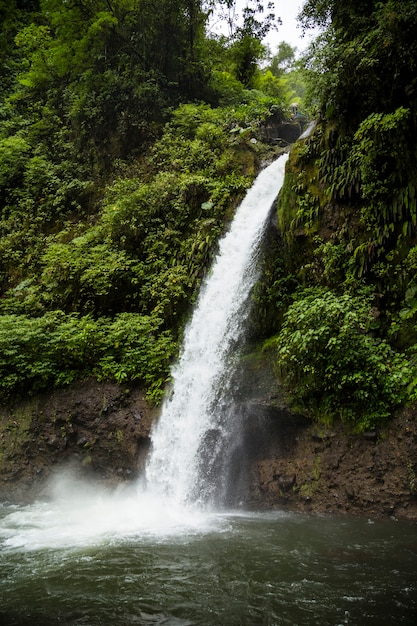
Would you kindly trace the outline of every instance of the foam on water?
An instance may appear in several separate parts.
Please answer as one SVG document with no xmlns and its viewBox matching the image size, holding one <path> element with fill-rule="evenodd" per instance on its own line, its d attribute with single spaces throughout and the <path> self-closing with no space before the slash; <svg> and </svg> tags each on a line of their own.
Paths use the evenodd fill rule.
<svg viewBox="0 0 417 626">
<path fill-rule="evenodd" d="M 131 538 L 156 541 L 186 535 L 204 534 L 215 528 L 219 529 L 222 525 L 221 519 L 214 516 L 169 503 L 135 487 L 111 490 L 75 478 L 70 475 L 64 474 L 55 478 L 49 489 L 50 499 L 23 507 L 7 506 L 0 513 L 0 538 L 3 548 L 34 550 L 46 548 L 58 549 L 112 543 Z"/>
</svg>

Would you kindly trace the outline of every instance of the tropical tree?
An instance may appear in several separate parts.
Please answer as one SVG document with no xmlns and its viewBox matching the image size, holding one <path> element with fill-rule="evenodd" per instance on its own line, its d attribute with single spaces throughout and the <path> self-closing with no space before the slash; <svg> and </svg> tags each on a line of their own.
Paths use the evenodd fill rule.
<svg viewBox="0 0 417 626">
<path fill-rule="evenodd" d="M 265 4 L 260 0 L 247 0 L 240 12 L 237 0 L 221 0 L 213 3 L 220 21 L 226 22 L 227 34 L 221 37 L 227 54 L 224 60 L 224 66 L 232 65 L 234 76 L 247 88 L 252 88 L 259 61 L 266 57 L 267 48 L 261 43 L 270 30 L 276 27 L 280 20 L 276 18 L 274 11 L 274 3 L 269 1 Z"/>
<path fill-rule="evenodd" d="M 378 3 L 368 0 L 342 2 L 341 0 L 323 0 L 319 2 L 308 0 L 305 4 L 300 17 L 305 28 L 317 25 L 324 28 L 324 32 L 311 48 L 306 60 L 312 75 L 311 91 L 326 115 L 344 119 L 345 125 L 354 127 L 373 112 L 390 113 L 401 106 L 414 108 L 416 103 L 415 72 L 415 60 L 417 56 L 417 45 L 414 35 L 417 24 L 417 4 L 412 0 L 399 3 L 393 0 Z"/>
<path fill-rule="evenodd" d="M 296 57 L 296 49 L 288 43 L 284 41 L 284 42 L 279 43 L 276 53 L 273 55 L 269 64 L 269 68 L 274 76 L 281 77 L 285 73 L 289 71 L 294 68 Z"/>
</svg>

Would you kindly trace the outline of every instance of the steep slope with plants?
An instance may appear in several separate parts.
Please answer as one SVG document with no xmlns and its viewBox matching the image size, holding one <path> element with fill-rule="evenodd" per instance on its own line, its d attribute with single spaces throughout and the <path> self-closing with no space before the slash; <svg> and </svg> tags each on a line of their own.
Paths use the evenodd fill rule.
<svg viewBox="0 0 417 626">
<path fill-rule="evenodd" d="M 323 422 L 340 419 L 355 430 L 360 431 L 382 425 L 397 407 L 416 400 L 416 345 L 417 157 L 417 114 L 416 43 L 412 34 L 417 24 L 417 8 L 414 2 L 334 2 L 305 2 L 302 16 L 305 24 L 323 25 L 324 31 L 309 51 L 306 60 L 310 73 L 309 100 L 317 109 L 318 122 L 313 135 L 295 146 L 291 154 L 288 173 L 278 209 L 278 222 L 282 240 L 280 275 L 272 285 L 279 307 L 275 317 L 277 334 L 267 341 L 266 348 L 273 351 L 277 369 L 294 407 Z"/>
<path fill-rule="evenodd" d="M 263 142 L 265 122 L 281 120 L 296 96 L 297 72 L 285 56 L 274 61 L 272 71 L 259 69 L 259 61 L 268 55 L 261 39 L 276 20 L 272 12 L 259 17 L 257 1 L 248 3 L 238 24 L 231 18 L 229 36 L 209 36 L 206 26 L 211 9 L 221 3 L 202 4 L 199 0 L 16 0 L 1 3 L 0 167 L 0 471 L 8 498 L 10 481 L 35 479 L 49 465 L 72 456 L 106 476 L 121 477 L 137 470 L 138 457 L 146 445 L 152 408 L 159 402 L 194 299 L 219 238 L 262 163 L 281 151 L 278 145 Z"/>
</svg>

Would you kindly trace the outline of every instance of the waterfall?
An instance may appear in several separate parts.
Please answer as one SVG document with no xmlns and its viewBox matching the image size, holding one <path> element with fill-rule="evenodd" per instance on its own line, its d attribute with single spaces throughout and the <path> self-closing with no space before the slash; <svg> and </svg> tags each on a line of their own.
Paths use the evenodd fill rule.
<svg viewBox="0 0 417 626">
<path fill-rule="evenodd" d="M 226 404 L 229 360 L 242 333 L 248 298 L 258 276 L 257 256 L 268 215 L 283 183 L 285 166 L 288 157 L 285 153 L 261 172 L 239 207 L 229 230 L 220 242 L 219 250 L 209 274 L 202 287 L 194 312 L 185 332 L 181 355 L 172 373 L 173 387 L 162 406 L 161 415 L 151 434 L 152 449 L 146 468 L 147 491 L 180 505 L 196 503 L 201 506 L 212 500 L 215 492 L 215 470 L 226 441 L 228 433 Z"/>
</svg>

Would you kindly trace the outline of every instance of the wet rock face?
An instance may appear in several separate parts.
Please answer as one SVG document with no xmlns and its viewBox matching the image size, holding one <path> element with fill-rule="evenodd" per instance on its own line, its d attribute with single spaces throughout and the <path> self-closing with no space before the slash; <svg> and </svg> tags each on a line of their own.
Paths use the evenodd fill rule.
<svg viewBox="0 0 417 626">
<path fill-rule="evenodd" d="M 284 507 L 294 510 L 316 513 L 347 514 L 372 517 L 392 516 L 398 518 L 417 520 L 417 483 L 416 479 L 417 461 L 417 410 L 407 409 L 395 418 L 383 429 L 357 435 L 349 434 L 340 423 L 328 430 L 312 424 L 302 430 L 294 424 L 295 434 L 293 448 L 284 455 L 275 454 L 260 456 L 252 464 L 252 475 L 250 501 L 252 506 L 258 508 Z"/>
<path fill-rule="evenodd" d="M 378 429 L 355 435 L 349 432 L 346 426 L 339 423 L 329 427 L 317 424 L 289 410 L 280 391 L 271 365 L 266 358 L 254 355 L 243 360 L 234 382 L 235 396 L 242 427 L 240 461 L 245 454 L 246 470 L 245 485 L 246 489 L 245 500 L 248 506 L 255 509 L 281 508 L 312 513 L 346 514 L 373 517 L 389 516 L 417 520 L 417 406 L 408 408 Z"/>
<path fill-rule="evenodd" d="M 100 383 L 90 380 L 61 390 L 55 390 L 24 402 L 14 403 L 0 409 L 0 496 L 2 500 L 15 501 L 31 499 L 41 491 L 44 480 L 55 470 L 68 464 L 82 472 L 107 482 L 118 482 L 134 479 L 143 466 L 149 446 L 149 433 L 154 413 L 147 404 L 142 390 L 133 388 L 124 388 L 112 383 Z"/>
<path fill-rule="evenodd" d="M 295 109 L 292 113 L 291 119 L 284 119 L 280 111 L 270 117 L 265 125 L 261 130 L 261 137 L 264 142 L 287 146 L 295 142 L 301 135 L 307 124 L 307 119 Z"/>
</svg>

